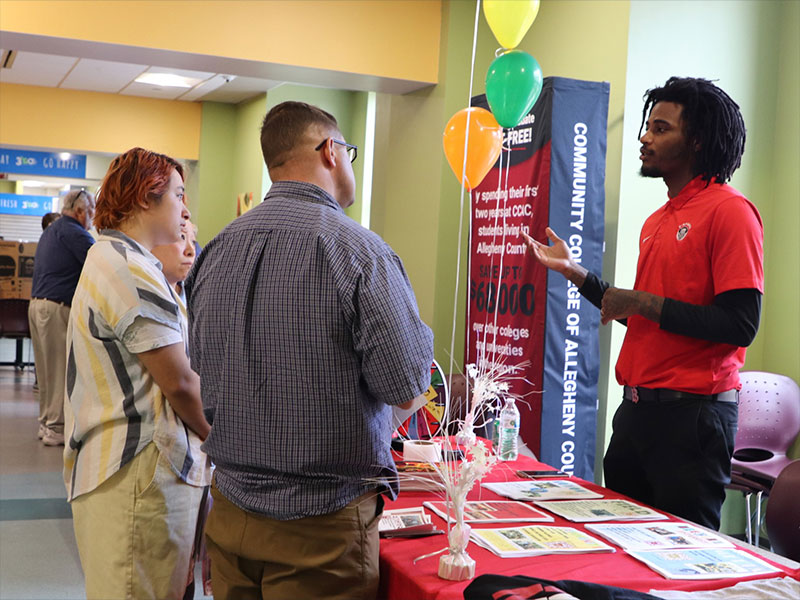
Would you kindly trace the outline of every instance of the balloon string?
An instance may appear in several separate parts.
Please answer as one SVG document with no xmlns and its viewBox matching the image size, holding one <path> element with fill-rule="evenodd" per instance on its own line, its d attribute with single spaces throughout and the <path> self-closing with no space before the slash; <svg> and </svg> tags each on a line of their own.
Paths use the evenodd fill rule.
<svg viewBox="0 0 800 600">
<path fill-rule="evenodd" d="M 468 147 L 470 120 L 471 113 L 468 113 L 465 133 L 464 156 L 461 181 L 459 221 L 455 288 L 454 292 L 453 317 L 450 350 L 450 365 L 449 372 L 452 378 L 454 363 L 454 353 L 459 295 L 460 273 L 463 234 L 464 198 L 466 171 L 466 163 Z M 470 76 L 468 101 L 466 106 L 470 107 L 473 90 L 473 83 L 477 42 L 480 11 L 480 0 L 476 0 L 476 6 Z M 449 420 L 449 405 L 446 401 L 444 416 L 441 423 Z M 468 268 L 471 268 L 471 255 L 468 260 Z M 470 210 L 470 227 L 472 214 Z M 444 425 L 439 425 L 441 430 Z"/>
<path fill-rule="evenodd" d="M 480 0 L 476 0 L 476 8 L 474 28 L 473 44 L 471 62 L 471 66 L 469 90 L 468 106 L 471 106 L 471 102 L 473 91 L 473 83 L 476 53 L 480 9 Z"/>
<path fill-rule="evenodd" d="M 502 228 L 501 247 L 505 249 L 506 227 L 506 218 L 505 214 L 507 205 L 508 187 L 508 178 L 510 170 L 510 147 L 507 151 L 505 181 L 502 183 L 503 175 L 502 161 L 499 170 L 497 202 L 495 216 L 494 231 L 496 231 L 500 214 L 502 211 Z M 500 262 L 498 272 L 498 280 L 494 300 L 493 331 L 491 369 L 495 369 L 497 358 L 497 323 L 500 301 L 500 292 L 505 252 L 500 252 Z M 503 198 L 503 210 L 499 211 L 501 195 Z M 487 321 L 488 319 L 488 313 L 489 291 L 487 291 Z M 490 270 L 490 285 L 492 279 Z M 501 193 L 504 188 L 505 194 Z"/>
<path fill-rule="evenodd" d="M 487 289 L 486 308 L 484 322 L 484 337 L 482 346 L 482 350 L 480 354 L 481 364 L 479 364 L 479 372 L 482 374 L 486 372 L 483 367 L 488 361 L 485 360 L 487 355 L 486 350 L 486 346 L 488 339 L 488 328 L 490 312 L 489 307 L 489 303 L 491 288 L 493 267 L 495 254 L 490 252 L 489 286 Z M 496 229 L 499 217 L 500 199 L 502 187 L 503 159 L 503 154 L 501 149 L 499 161 L 498 176 L 496 195 L 495 215 L 494 220 L 492 238 L 492 246 L 494 246 L 497 238 Z M 495 358 L 493 349 L 491 363 L 493 364 Z M 496 331 L 493 342 L 496 344 Z"/>
</svg>

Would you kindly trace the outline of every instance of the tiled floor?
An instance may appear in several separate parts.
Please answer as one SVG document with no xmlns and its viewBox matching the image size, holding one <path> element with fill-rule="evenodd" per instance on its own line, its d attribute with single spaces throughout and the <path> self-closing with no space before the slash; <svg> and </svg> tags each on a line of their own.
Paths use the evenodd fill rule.
<svg viewBox="0 0 800 600">
<path fill-rule="evenodd" d="M 36 439 L 38 404 L 33 393 L 34 374 L 30 368 L 21 373 L 12 367 L 0 367 L 0 600 L 71 600 L 85 597 L 83 579 L 61 472 L 63 447 L 45 447 Z"/>
<path fill-rule="evenodd" d="M 21 373 L 12 367 L 0 367 L 0 599 L 76 599 L 84 597 L 83 578 L 72 528 L 71 515 L 61 474 L 63 447 L 45 447 L 36 439 L 38 406 L 32 390 L 34 375 L 30 368 Z"/>
</svg>

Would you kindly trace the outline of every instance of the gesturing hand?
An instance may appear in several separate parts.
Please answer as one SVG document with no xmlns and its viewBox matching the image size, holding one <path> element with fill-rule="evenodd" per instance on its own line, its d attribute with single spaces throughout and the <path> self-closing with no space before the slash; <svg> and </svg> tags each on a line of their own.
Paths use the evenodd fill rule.
<svg viewBox="0 0 800 600">
<path fill-rule="evenodd" d="M 569 269 L 572 260 L 566 242 L 557 236 L 551 228 L 547 227 L 546 234 L 553 245 L 549 246 L 541 243 L 524 233 L 521 234 L 525 243 L 529 250 L 545 267 L 564 273 Z"/>
<path fill-rule="evenodd" d="M 539 242 L 525 233 L 521 233 L 523 240 L 529 251 L 539 262 L 547 268 L 559 272 L 579 287 L 583 285 L 587 274 L 586 269 L 572 259 L 569 248 L 564 240 L 558 237 L 551 228 L 547 227 L 545 231 L 553 245 L 549 246 Z"/>
</svg>

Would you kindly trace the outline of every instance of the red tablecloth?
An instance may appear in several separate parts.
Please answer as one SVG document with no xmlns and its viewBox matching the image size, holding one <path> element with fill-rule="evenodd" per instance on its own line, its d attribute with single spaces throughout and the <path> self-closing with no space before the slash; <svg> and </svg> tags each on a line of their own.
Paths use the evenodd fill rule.
<svg viewBox="0 0 800 600">
<path fill-rule="evenodd" d="M 691 581 L 666 579 L 618 548 L 615 553 L 557 555 L 503 559 L 470 541 L 467 552 L 476 560 L 476 577 L 483 574 L 526 575 L 552 580 L 572 579 L 617 586 L 646 592 L 653 589 L 698 590 L 723 588 L 747 579 L 767 578 L 760 576 L 738 579 Z M 445 534 L 429 537 L 408 539 L 400 538 L 380 540 L 380 572 L 381 580 L 379 598 L 387 600 L 454 600 L 463 598 L 463 590 L 471 581 L 455 582 L 444 580 L 438 577 L 439 554 L 412 564 L 413 559 L 445 547 L 448 543 Z M 545 469 L 550 467 L 522 456 L 518 461 L 499 464 L 483 481 L 502 481 L 518 479 L 513 472 L 518 469 Z M 434 499 L 433 493 L 403 491 L 395 502 L 388 502 L 386 509 L 421 506 L 424 501 Z M 467 498 L 473 500 L 490 500 L 505 499 L 477 484 Z M 607 498 L 625 498 L 623 496 L 589 482 L 576 479 L 581 485 L 601 493 Z M 774 577 L 788 575 L 800 581 L 800 569 L 792 569 L 768 560 L 784 571 Z M 555 515 L 555 526 L 569 526 L 586 531 L 582 524 L 569 522 Z M 446 529 L 445 521 L 431 512 L 433 522 L 441 529 Z M 470 525 L 477 528 L 489 528 L 501 526 L 497 524 Z"/>
</svg>

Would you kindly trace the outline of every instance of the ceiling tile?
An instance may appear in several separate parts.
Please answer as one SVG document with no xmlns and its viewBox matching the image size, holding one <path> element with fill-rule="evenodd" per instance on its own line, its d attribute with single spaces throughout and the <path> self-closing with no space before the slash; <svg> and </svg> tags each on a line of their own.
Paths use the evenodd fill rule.
<svg viewBox="0 0 800 600">
<path fill-rule="evenodd" d="M 165 99 L 176 99 L 187 91 L 188 88 L 168 87 L 161 87 L 150 84 L 133 82 L 119 92 L 122 95 L 140 96 L 152 98 Z"/>
<path fill-rule="evenodd" d="M 273 89 L 282 84 L 282 82 L 270 80 L 246 77 L 237 77 L 228 83 L 202 96 L 202 101 L 212 101 L 230 103 L 237 103 Z"/>
<path fill-rule="evenodd" d="M 183 77 L 198 79 L 203 81 L 215 75 L 215 73 L 211 72 L 188 70 L 176 69 L 153 66 L 148 69 L 147 73 L 168 73 L 177 75 Z"/>
<path fill-rule="evenodd" d="M 19 52 L 14 60 L 12 68 L 0 68 L 0 82 L 51 87 L 56 87 L 69 71 L 78 59 L 74 57 L 68 57 L 27 52 Z"/>
<path fill-rule="evenodd" d="M 131 82 L 140 74 L 147 69 L 147 65 L 142 65 L 114 62 L 92 59 L 81 59 L 61 85 L 62 88 L 75 89 L 114 93 L 118 92 Z"/>
</svg>

